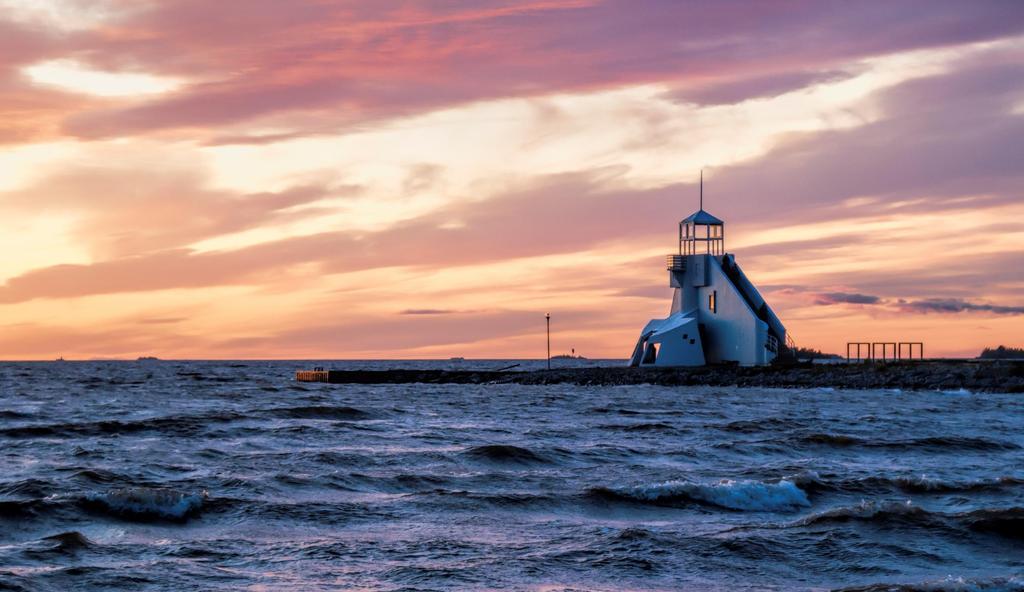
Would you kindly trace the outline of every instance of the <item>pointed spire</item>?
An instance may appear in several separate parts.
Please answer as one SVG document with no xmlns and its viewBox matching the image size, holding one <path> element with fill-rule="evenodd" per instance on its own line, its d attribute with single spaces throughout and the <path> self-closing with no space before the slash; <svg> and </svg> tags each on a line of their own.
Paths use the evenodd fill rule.
<svg viewBox="0 0 1024 592">
<path fill-rule="evenodd" d="M 703 169 L 700 169 L 700 194 L 699 192 L 700 197 L 699 206 L 700 204 L 699 210 L 703 210 Z"/>
</svg>

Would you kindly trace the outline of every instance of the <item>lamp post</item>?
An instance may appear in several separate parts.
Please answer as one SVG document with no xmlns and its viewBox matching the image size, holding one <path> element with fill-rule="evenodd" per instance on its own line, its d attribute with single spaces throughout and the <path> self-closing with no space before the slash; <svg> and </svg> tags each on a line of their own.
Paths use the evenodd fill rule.
<svg viewBox="0 0 1024 592">
<path fill-rule="evenodd" d="M 546 319 L 547 345 L 547 369 L 550 370 L 551 368 L 550 340 L 550 313 L 547 313 L 545 317 Z"/>
</svg>

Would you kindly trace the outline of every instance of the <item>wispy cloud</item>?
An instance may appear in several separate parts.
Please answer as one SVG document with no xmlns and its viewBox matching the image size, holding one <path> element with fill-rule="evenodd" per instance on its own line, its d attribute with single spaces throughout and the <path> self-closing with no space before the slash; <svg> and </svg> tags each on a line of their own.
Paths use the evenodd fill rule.
<svg viewBox="0 0 1024 592">
<path fill-rule="evenodd" d="M 64 130 L 82 137 L 118 136 L 177 128 L 209 128 L 310 111 L 324 112 L 319 125 L 343 126 L 486 99 L 585 90 L 659 81 L 714 80 L 718 90 L 706 92 L 706 100 L 723 101 L 774 93 L 819 81 L 821 75 L 803 72 L 827 72 L 838 63 L 886 53 L 991 39 L 1024 31 L 1024 10 L 1012 3 L 978 2 L 968 12 L 957 2 L 911 1 L 899 5 L 834 3 L 745 5 L 740 19 L 733 4 L 657 0 L 638 10 L 628 0 L 585 1 L 571 0 L 517 3 L 468 0 L 416 6 L 390 2 L 255 2 L 241 12 L 232 5 L 184 0 L 158 3 L 122 17 L 114 26 L 79 40 L 95 62 L 131 62 L 158 75 L 200 79 L 177 93 L 140 104 L 107 106 L 69 114 Z"/>
<path fill-rule="evenodd" d="M 879 306 L 904 313 L 919 314 L 927 314 L 931 313 L 948 314 L 979 312 L 1001 315 L 1024 315 L 1024 306 L 1015 306 L 976 302 L 955 298 L 928 298 L 916 300 L 910 300 L 899 298 L 883 298 L 878 296 L 858 293 L 830 292 L 813 294 L 814 304 L 825 306 L 843 304 L 873 306 Z"/>
<path fill-rule="evenodd" d="M 815 303 L 821 305 L 844 304 L 866 304 L 868 305 L 880 303 L 881 298 L 877 296 L 855 293 L 830 292 L 820 293 L 815 296 Z"/>
<path fill-rule="evenodd" d="M 975 312 L 984 312 L 1002 315 L 1024 315 L 1024 306 L 1010 306 L 971 302 L 960 299 L 927 299 L 915 301 L 898 301 L 897 305 L 902 311 L 921 313 L 950 313 Z"/>
</svg>

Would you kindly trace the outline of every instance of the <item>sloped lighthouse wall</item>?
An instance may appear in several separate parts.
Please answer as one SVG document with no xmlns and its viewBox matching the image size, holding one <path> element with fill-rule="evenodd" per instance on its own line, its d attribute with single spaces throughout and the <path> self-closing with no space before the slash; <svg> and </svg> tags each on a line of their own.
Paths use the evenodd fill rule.
<svg viewBox="0 0 1024 592">
<path fill-rule="evenodd" d="M 769 362 L 769 353 L 765 346 L 768 338 L 768 325 L 759 319 L 738 289 L 725 273 L 716 257 L 707 257 L 709 281 L 707 286 L 696 288 L 700 323 L 704 325 L 704 353 L 708 363 L 737 362 L 743 365 L 757 365 Z M 714 294 L 715 310 L 711 309 L 709 302 Z"/>
<path fill-rule="evenodd" d="M 686 271 L 670 271 L 670 285 L 675 288 L 670 314 L 682 313 L 696 318 L 703 327 L 700 333 L 706 363 L 738 362 L 743 365 L 758 365 L 770 362 L 773 355 L 764 347 L 768 340 L 768 326 L 749 305 L 740 290 L 723 270 L 719 257 L 705 254 L 686 256 Z M 714 311 L 711 307 L 714 295 Z"/>
</svg>

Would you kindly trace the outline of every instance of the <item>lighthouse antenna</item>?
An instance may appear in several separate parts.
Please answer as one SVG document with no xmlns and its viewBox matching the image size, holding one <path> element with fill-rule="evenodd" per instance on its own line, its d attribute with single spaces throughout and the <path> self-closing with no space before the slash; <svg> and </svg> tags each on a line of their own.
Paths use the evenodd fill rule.
<svg viewBox="0 0 1024 592">
<path fill-rule="evenodd" d="M 700 178 L 699 205 L 699 209 L 703 211 L 703 171 L 701 168 L 700 173 Z"/>
</svg>

